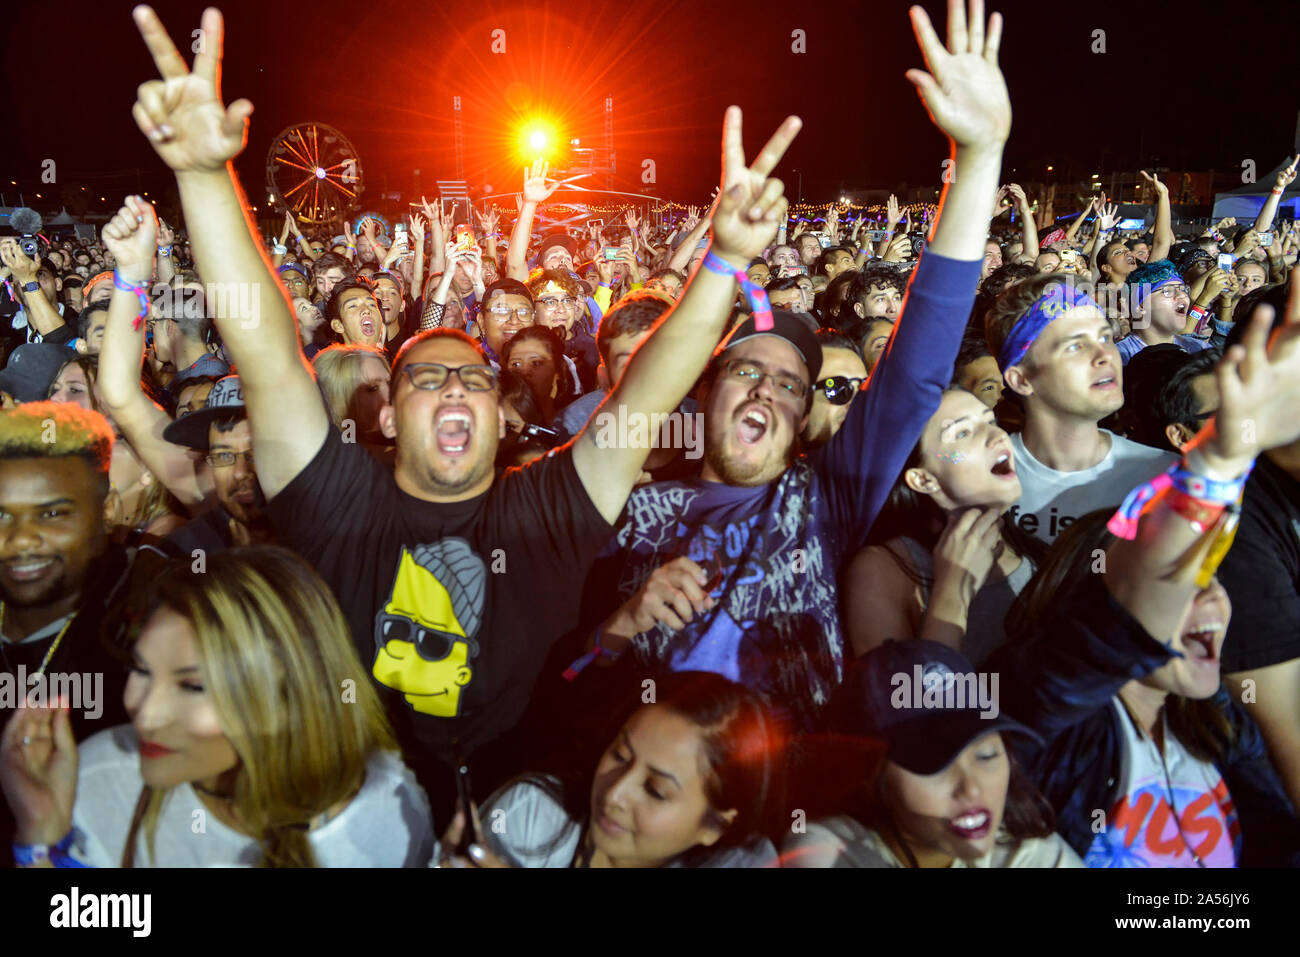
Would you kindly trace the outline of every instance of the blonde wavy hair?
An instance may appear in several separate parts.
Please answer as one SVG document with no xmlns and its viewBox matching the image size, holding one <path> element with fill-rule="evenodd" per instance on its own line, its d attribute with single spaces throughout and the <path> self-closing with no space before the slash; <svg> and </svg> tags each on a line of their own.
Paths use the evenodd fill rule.
<svg viewBox="0 0 1300 957">
<path fill-rule="evenodd" d="M 312 361 L 319 389 L 324 399 L 332 422 L 336 428 L 342 429 L 344 420 L 356 420 L 356 399 L 358 390 L 364 385 L 361 370 L 361 362 L 366 358 L 373 358 L 382 362 L 386 372 L 391 376 L 391 366 L 383 350 L 376 346 L 361 344 L 334 344 L 320 351 Z"/>
<path fill-rule="evenodd" d="M 209 556 L 205 572 L 193 573 L 188 559 L 172 563 L 152 587 L 149 612 L 165 607 L 186 618 L 194 631 L 201 673 L 222 729 L 239 760 L 231 810 L 242 831 L 261 843 L 260 867 L 316 867 L 308 834 L 314 818 L 353 796 L 363 783 L 367 761 L 375 751 L 397 748 L 382 705 L 355 650 L 347 624 L 330 589 L 302 559 L 281 547 L 253 546 Z M 124 850 L 122 867 L 133 867 L 139 831 L 143 826 L 150 860 L 155 860 L 155 837 L 159 816 L 171 790 L 142 788 Z"/>
</svg>

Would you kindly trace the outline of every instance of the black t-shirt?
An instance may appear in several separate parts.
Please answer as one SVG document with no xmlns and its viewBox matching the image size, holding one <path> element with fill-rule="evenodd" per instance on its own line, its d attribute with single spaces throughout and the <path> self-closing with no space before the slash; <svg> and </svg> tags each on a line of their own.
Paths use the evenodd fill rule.
<svg viewBox="0 0 1300 957">
<path fill-rule="evenodd" d="M 1262 668 L 1300 657 L 1300 483 L 1265 457 L 1260 458 L 1247 484 L 1238 531 L 1231 549 L 1217 572 L 1232 601 L 1232 615 L 1222 654 L 1223 671 L 1228 674 Z"/>
<path fill-rule="evenodd" d="M 578 625 L 580 593 L 590 564 L 613 530 L 596 509 L 578 477 L 568 447 L 499 476 L 487 493 L 460 503 L 429 503 L 400 491 L 391 471 L 332 429 L 312 462 L 270 503 L 270 515 L 280 539 L 310 561 L 336 593 L 349 623 L 363 664 L 378 683 L 400 737 L 424 751 L 445 758 L 454 740 L 467 755 L 510 729 L 521 717 L 552 642 Z"/>
</svg>

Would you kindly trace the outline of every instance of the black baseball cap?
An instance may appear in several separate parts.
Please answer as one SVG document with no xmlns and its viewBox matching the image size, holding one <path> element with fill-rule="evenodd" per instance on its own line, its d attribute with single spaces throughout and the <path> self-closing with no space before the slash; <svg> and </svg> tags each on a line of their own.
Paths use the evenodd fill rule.
<svg viewBox="0 0 1300 957">
<path fill-rule="evenodd" d="M 247 413 L 242 388 L 242 383 L 238 375 L 229 375 L 216 380 L 203 408 L 194 410 L 171 423 L 163 430 L 163 438 L 168 442 L 198 450 L 206 451 L 209 447 L 210 426 L 214 421 L 231 413 Z"/>
<path fill-rule="evenodd" d="M 758 336 L 769 335 L 784 339 L 794 347 L 808 368 L 810 381 L 816 382 L 822 363 L 822 349 L 813 328 L 796 314 L 783 310 L 772 310 L 773 325 L 770 330 L 759 331 L 754 317 L 750 316 L 740 323 L 720 345 L 715 353 L 715 357 L 743 342 Z"/>
<path fill-rule="evenodd" d="M 508 278 L 502 278 L 486 287 L 482 299 L 482 304 L 486 305 L 496 293 L 520 295 L 532 302 L 533 298 L 527 286 L 517 280 Z"/>
<path fill-rule="evenodd" d="M 76 355 L 75 351 L 62 344 L 40 342 L 19 345 L 11 354 L 5 367 L 0 373 L 0 390 L 10 395 L 19 403 L 41 401 L 47 398 L 51 386 L 60 369 Z"/>
<path fill-rule="evenodd" d="M 976 672 L 974 666 L 956 650 L 936 642 L 922 640 L 888 641 L 851 665 L 832 703 L 831 716 L 837 731 L 850 736 L 867 736 L 885 743 L 887 759 L 918 775 L 933 775 L 945 769 L 972 742 L 994 730 L 1022 734 L 1041 744 L 1041 737 L 1003 713 L 997 701 L 995 674 Z M 979 701 L 980 692 L 990 692 L 987 707 Z"/>
<path fill-rule="evenodd" d="M 537 255 L 539 266 L 545 257 L 546 252 L 551 248 L 558 246 L 565 248 L 572 256 L 577 254 L 577 242 L 566 233 L 556 232 L 547 235 L 542 238 Z"/>
</svg>

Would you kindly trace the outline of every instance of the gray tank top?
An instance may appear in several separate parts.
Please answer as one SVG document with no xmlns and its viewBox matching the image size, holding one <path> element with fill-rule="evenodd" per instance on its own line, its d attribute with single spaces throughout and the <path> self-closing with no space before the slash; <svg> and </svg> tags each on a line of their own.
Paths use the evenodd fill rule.
<svg viewBox="0 0 1300 957">
<path fill-rule="evenodd" d="M 1022 557 L 1020 565 L 1008 576 L 989 581 L 976 593 L 968 613 L 967 628 L 961 644 L 960 652 L 978 667 L 997 649 L 1007 642 L 1004 624 L 1006 615 L 1015 599 L 1031 578 L 1035 569 L 1029 558 Z M 924 603 L 928 607 L 934 575 L 933 555 L 918 542 L 908 537 L 901 537 L 898 541 L 902 543 L 915 570 L 927 580 L 922 589 Z"/>
</svg>

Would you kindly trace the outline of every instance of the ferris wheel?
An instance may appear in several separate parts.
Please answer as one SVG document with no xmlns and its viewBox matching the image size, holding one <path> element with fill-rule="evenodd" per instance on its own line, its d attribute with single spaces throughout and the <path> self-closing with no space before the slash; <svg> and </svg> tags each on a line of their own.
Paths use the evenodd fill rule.
<svg viewBox="0 0 1300 957">
<path fill-rule="evenodd" d="M 267 190 L 271 205 L 292 211 L 298 220 L 318 225 L 348 215 L 358 206 L 364 183 L 360 159 L 354 147 L 340 131 L 324 123 L 308 122 L 288 127 L 275 138 L 268 151 L 266 163 Z"/>
</svg>

